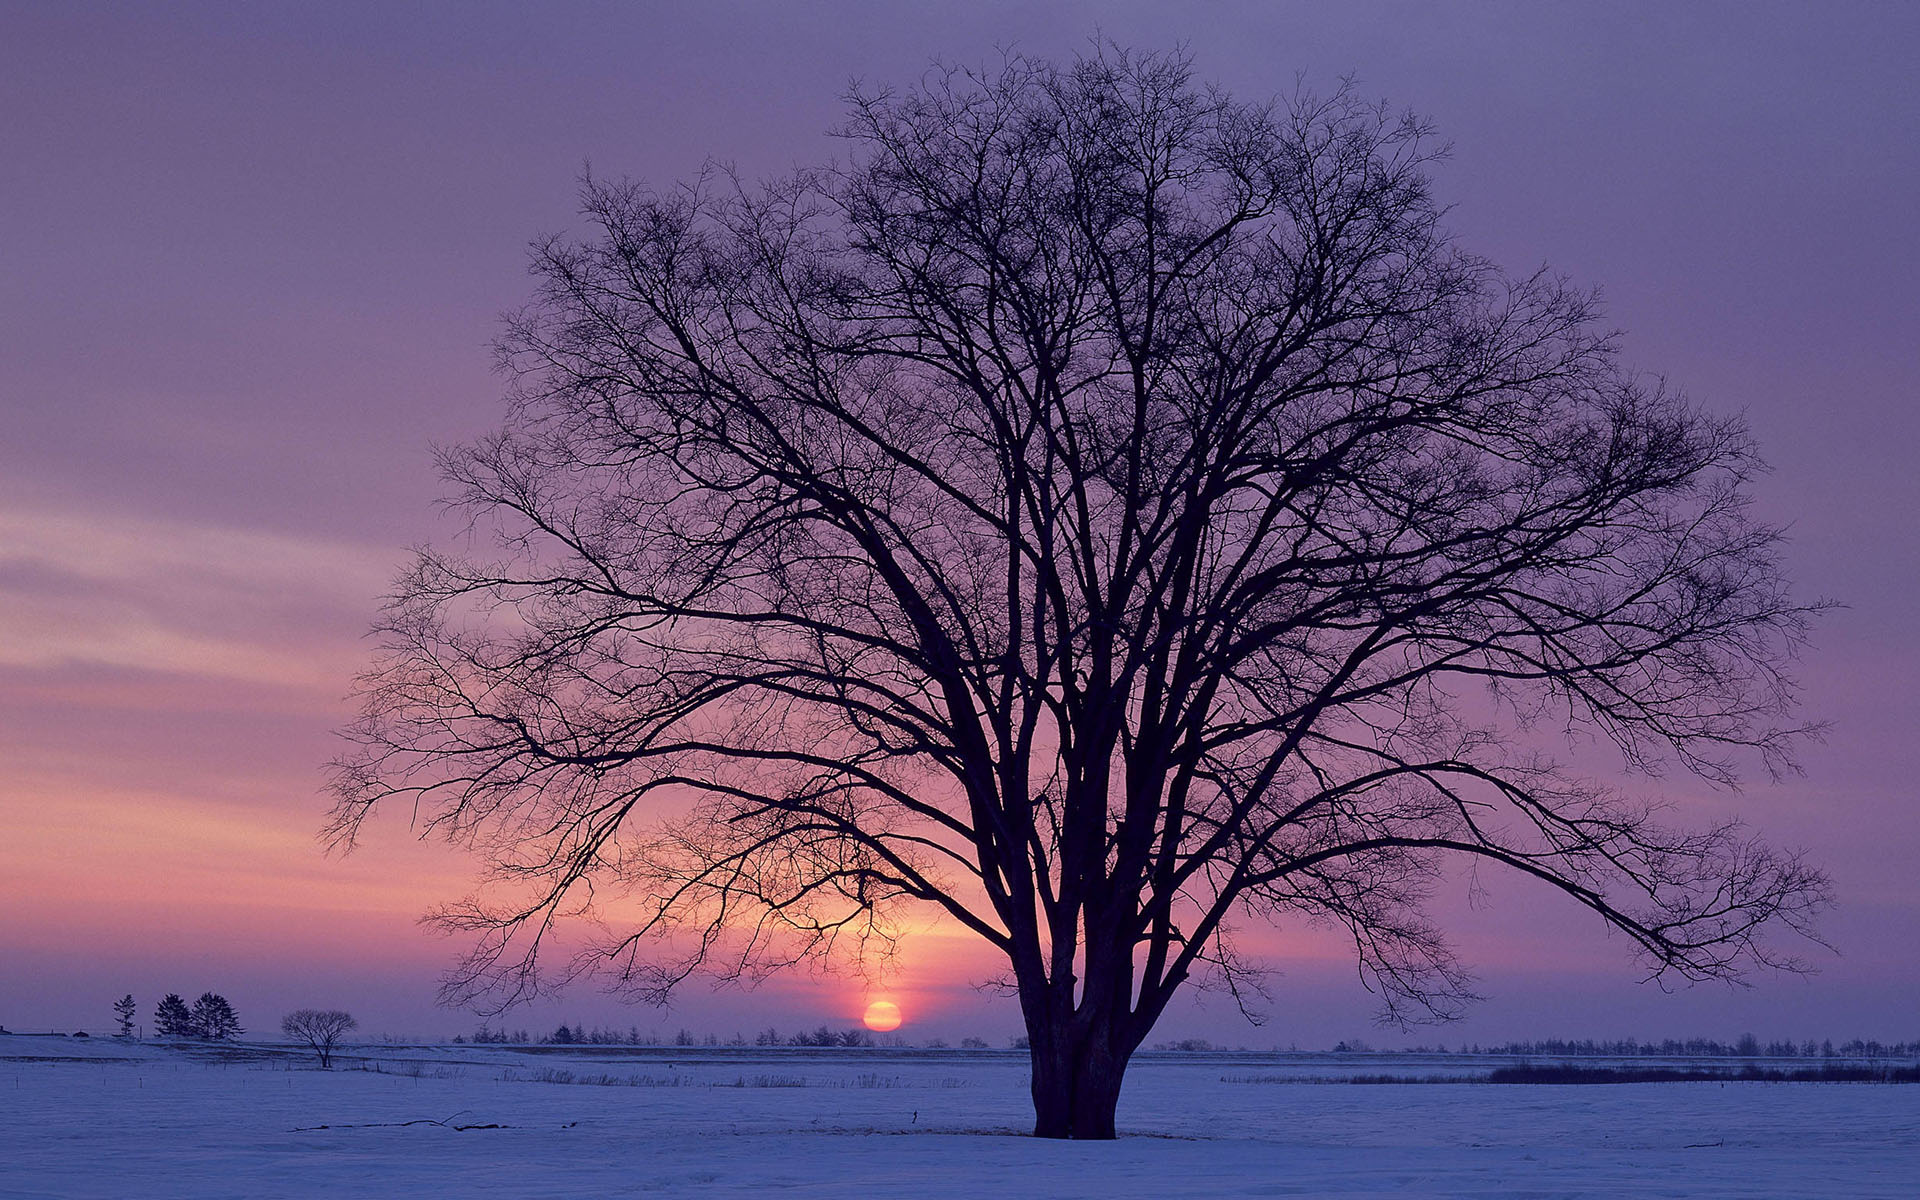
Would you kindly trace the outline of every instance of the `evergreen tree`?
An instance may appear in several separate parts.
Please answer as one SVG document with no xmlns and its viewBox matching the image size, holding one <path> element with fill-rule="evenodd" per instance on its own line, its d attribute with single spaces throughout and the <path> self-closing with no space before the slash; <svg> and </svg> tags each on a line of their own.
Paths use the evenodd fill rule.
<svg viewBox="0 0 1920 1200">
<path fill-rule="evenodd" d="M 118 1036 L 125 1038 L 132 1036 L 136 1003 L 132 995 L 128 994 L 115 1003 L 113 1007 L 118 1025 Z"/>
<path fill-rule="evenodd" d="M 193 1018 L 182 998 L 178 994 L 168 993 L 156 1008 L 154 1016 L 156 1035 L 164 1037 L 188 1037 L 197 1036 Z"/>
<path fill-rule="evenodd" d="M 243 1031 L 229 1002 L 222 996 L 210 992 L 204 994 L 194 1003 L 190 1016 L 192 1036 L 215 1041 L 229 1041 Z"/>
</svg>

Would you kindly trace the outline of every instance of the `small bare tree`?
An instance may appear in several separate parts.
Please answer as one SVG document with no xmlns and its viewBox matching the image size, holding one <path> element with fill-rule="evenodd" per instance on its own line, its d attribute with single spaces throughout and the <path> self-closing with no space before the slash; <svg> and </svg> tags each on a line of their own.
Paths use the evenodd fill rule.
<svg viewBox="0 0 1920 1200">
<path fill-rule="evenodd" d="M 347 1012 L 335 1010 L 300 1009 L 288 1014 L 282 1019 L 281 1028 L 284 1035 L 307 1045 L 316 1052 L 321 1069 L 330 1069 L 333 1052 L 342 1038 L 357 1027 L 357 1020 Z"/>
<path fill-rule="evenodd" d="M 1059 67 L 1030 59 L 851 98 L 847 163 L 752 189 L 719 172 L 672 192 L 587 181 L 591 238 L 537 246 L 538 300 L 509 324 L 500 357 L 517 381 L 510 425 L 443 465 L 489 551 L 421 553 L 378 626 L 384 645 L 337 779 L 336 842 L 389 800 L 490 859 L 496 891 L 438 914 L 477 943 L 445 991 L 449 1001 L 509 1004 L 540 987 L 540 946 L 566 917 L 598 918 L 607 936 L 570 964 L 655 1001 L 700 967 L 734 979 L 843 947 L 884 954 L 908 908 L 939 911 L 1003 953 L 1026 1021 L 1038 1135 L 1109 1138 L 1125 1066 L 1174 995 L 1192 979 L 1248 994 L 1257 977 L 1230 937 L 1234 920 L 1323 922 L 1345 931 L 1390 1020 L 1453 1012 L 1470 981 L 1421 907 L 1449 860 L 1499 865 L 1572 899 L 1643 951 L 1652 973 L 1713 980 L 1781 960 L 1768 931 L 1803 931 L 1827 890 L 1821 875 L 1725 826 L 1691 832 L 1547 755 L 1554 732 L 1602 743 L 1649 776 L 1667 763 L 1729 785 L 1743 751 L 1776 769 L 1790 762 L 1791 658 L 1810 612 L 1782 584 L 1775 531 L 1750 517 L 1743 488 L 1756 463 L 1743 430 L 1620 368 L 1589 297 L 1546 273 L 1514 279 L 1452 244 L 1423 170 L 1435 151 L 1421 123 L 1341 93 L 1252 106 L 1192 83 L 1184 60 L 1114 50 Z"/>
</svg>

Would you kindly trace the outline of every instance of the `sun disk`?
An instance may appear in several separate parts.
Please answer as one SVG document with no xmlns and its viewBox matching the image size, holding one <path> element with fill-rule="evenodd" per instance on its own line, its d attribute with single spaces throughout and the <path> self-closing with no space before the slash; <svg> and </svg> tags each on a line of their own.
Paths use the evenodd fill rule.
<svg viewBox="0 0 1920 1200">
<path fill-rule="evenodd" d="M 868 1029 L 877 1032 L 887 1032 L 897 1029 L 902 1023 L 901 1011 L 895 1003 L 885 1000 L 876 1000 L 867 1007 L 862 1018 L 863 1022 Z"/>
</svg>

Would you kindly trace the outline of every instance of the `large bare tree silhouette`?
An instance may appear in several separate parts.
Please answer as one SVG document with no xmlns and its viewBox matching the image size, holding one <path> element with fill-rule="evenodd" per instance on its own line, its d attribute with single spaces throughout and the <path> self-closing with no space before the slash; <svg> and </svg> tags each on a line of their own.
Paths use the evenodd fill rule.
<svg viewBox="0 0 1920 1200">
<path fill-rule="evenodd" d="M 1183 58 L 1107 50 L 1063 66 L 1027 59 L 851 97 L 846 163 L 749 188 L 721 171 L 672 192 L 589 180 L 590 237 L 537 246 L 538 299 L 510 323 L 499 353 L 517 383 L 505 431 L 444 458 L 478 536 L 465 553 L 425 551 L 395 589 L 351 752 L 337 766 L 333 837 L 348 845 L 372 809 L 412 804 L 424 828 L 487 854 L 493 887 L 437 916 L 476 937 L 448 997 L 504 1004 L 541 985 L 540 947 L 567 917 L 597 918 L 605 935 L 564 965 L 656 1001 L 696 969 L 741 977 L 831 951 L 884 952 L 907 909 L 930 905 L 1004 954 L 1030 1037 L 1038 1135 L 1111 1138 L 1124 1068 L 1172 997 L 1190 979 L 1243 989 L 1254 977 L 1229 938 L 1233 921 L 1305 919 L 1343 927 L 1390 1017 L 1448 1013 L 1470 982 L 1421 906 L 1450 858 L 1509 867 L 1584 905 L 1636 944 L 1656 974 L 1718 979 L 1779 958 L 1769 930 L 1804 931 L 1827 890 L 1821 875 L 1727 827 L 1675 831 L 1649 805 L 1584 779 L 1538 751 L 1562 729 L 1609 744 L 1634 768 L 1678 767 L 1729 784 L 1739 761 L 1789 762 L 1792 688 L 1783 672 L 1810 613 L 1782 585 L 1774 531 L 1746 511 L 1747 435 L 1619 367 L 1589 296 L 1546 274 L 1513 279 L 1453 244 L 1429 188 L 1430 132 L 1347 91 L 1256 107 L 1195 84 Z"/>
</svg>

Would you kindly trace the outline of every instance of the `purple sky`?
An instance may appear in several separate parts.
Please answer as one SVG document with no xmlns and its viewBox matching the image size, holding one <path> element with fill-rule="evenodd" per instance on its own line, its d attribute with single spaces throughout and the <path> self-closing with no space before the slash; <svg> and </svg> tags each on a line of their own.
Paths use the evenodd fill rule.
<svg viewBox="0 0 1920 1200">
<path fill-rule="evenodd" d="M 570 226 L 581 165 L 669 184 L 716 156 L 756 177 L 827 157 L 847 80 L 912 81 L 934 55 L 977 63 L 1003 47 L 1064 57 L 1096 31 L 1142 49 L 1187 43 L 1201 73 L 1250 98 L 1356 75 L 1362 89 L 1430 115 L 1456 150 L 1438 174 L 1463 243 L 1521 272 L 1545 263 L 1604 290 L 1630 360 L 1718 409 L 1745 411 L 1774 470 L 1755 490 L 1763 514 L 1793 524 L 1792 569 L 1804 592 L 1840 599 L 1803 668 L 1809 715 L 1835 723 L 1801 778 L 1728 796 L 1681 788 L 1702 813 L 1741 812 L 1776 841 L 1805 847 L 1836 876 L 1840 901 L 1820 976 L 1666 994 L 1639 985 L 1621 942 L 1513 887 L 1456 925 L 1490 999 L 1463 1024 L 1413 1037 L 1451 1042 L 1555 1035 L 1920 1037 L 1920 819 L 1910 783 L 1920 772 L 1920 539 L 1914 535 L 1920 373 L 1920 7 L 1902 5 L 1604 4 L 968 4 L 934 17 L 907 3 L 0 6 L 0 737 L 0 1025 L 103 1029 L 118 995 L 223 990 L 257 1030 L 298 1004 L 351 1007 L 371 1031 L 452 1032 L 472 1021 L 431 1007 L 431 981 L 452 950 L 412 925 L 420 910 L 465 889 L 466 864 L 383 821 L 363 853 L 340 863 L 318 853 L 319 781 L 376 598 L 408 545 L 442 531 L 429 447 L 485 431 L 502 412 L 486 348 L 499 314 L 527 298 L 526 241 Z M 832 977 L 628 1014 L 588 991 L 510 1020 L 537 1029 L 559 1017 L 659 1029 L 846 1023 L 880 990 L 901 997 L 910 1036 L 1012 1033 L 1015 1009 L 965 986 L 976 971 L 948 939 L 930 936 L 883 989 Z M 1173 1015 L 1166 1031 L 1258 1046 L 1369 1036 L 1369 1003 L 1342 964 L 1275 942 L 1283 967 L 1267 1028 L 1247 1030 L 1218 999 Z"/>
</svg>

